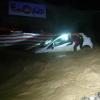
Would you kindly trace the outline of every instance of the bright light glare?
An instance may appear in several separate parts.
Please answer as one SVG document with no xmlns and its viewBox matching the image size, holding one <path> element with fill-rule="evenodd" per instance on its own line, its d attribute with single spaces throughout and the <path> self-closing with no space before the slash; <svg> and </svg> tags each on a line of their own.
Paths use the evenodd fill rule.
<svg viewBox="0 0 100 100">
<path fill-rule="evenodd" d="M 52 40 L 47 40 L 45 43 L 46 45 L 52 42 L 50 41 Z"/>
<path fill-rule="evenodd" d="M 68 40 L 69 34 L 63 34 L 59 37 L 63 40 Z"/>
<path fill-rule="evenodd" d="M 37 46 L 41 44 L 39 43 L 38 43 L 34 45 L 36 45 Z"/>
</svg>

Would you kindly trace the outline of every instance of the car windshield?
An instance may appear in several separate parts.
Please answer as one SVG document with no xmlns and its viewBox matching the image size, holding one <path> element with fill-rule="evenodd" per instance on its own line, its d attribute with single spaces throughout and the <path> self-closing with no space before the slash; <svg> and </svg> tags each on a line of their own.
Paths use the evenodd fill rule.
<svg viewBox="0 0 100 100">
<path fill-rule="evenodd" d="M 64 39 L 60 36 L 56 37 L 55 37 L 51 39 L 44 41 L 40 41 L 42 42 L 38 43 L 40 48 L 43 47 L 41 48 L 45 47 L 50 44 L 53 43 L 54 46 L 58 46 L 63 44 L 69 42 L 69 38 L 68 40 Z"/>
<path fill-rule="evenodd" d="M 51 43 L 53 41 L 51 40 L 47 40 L 45 41 L 41 41 L 39 44 L 38 42 L 39 46 L 40 47 L 45 47 Z"/>
</svg>

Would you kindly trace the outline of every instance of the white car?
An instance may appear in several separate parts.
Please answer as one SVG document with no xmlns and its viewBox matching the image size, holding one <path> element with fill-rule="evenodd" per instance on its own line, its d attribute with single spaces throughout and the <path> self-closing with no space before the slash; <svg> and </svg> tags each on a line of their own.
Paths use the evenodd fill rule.
<svg viewBox="0 0 100 100">
<path fill-rule="evenodd" d="M 40 53 L 55 52 L 62 52 L 67 51 L 65 52 L 70 51 L 74 51 L 74 43 L 75 45 L 74 41 L 72 44 L 69 40 L 69 38 L 68 34 L 64 34 L 60 36 L 48 42 L 49 41 L 45 41 L 44 45 L 43 45 L 39 48 L 35 50 L 35 53 Z M 89 46 L 87 47 L 93 48 L 93 44 L 90 37 L 88 37 L 83 33 L 82 32 L 83 40 L 83 47 Z M 78 46 L 77 48 L 78 52 L 80 50 L 80 46 Z"/>
</svg>

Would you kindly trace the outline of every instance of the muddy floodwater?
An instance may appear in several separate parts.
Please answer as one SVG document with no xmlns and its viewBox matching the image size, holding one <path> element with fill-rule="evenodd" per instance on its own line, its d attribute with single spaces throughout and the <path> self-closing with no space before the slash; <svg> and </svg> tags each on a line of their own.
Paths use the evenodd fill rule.
<svg viewBox="0 0 100 100">
<path fill-rule="evenodd" d="M 0 57 L 0 100 L 79 100 L 83 97 L 85 96 L 89 96 L 89 97 L 93 96 L 98 92 L 100 92 L 100 47 L 96 47 L 93 49 L 87 49 L 77 52 L 73 53 L 73 52 L 68 53 L 64 52 L 65 53 L 39 54 L 35 55 L 30 52 L 26 51 L 25 52 L 13 50 L 1 50 Z"/>
</svg>

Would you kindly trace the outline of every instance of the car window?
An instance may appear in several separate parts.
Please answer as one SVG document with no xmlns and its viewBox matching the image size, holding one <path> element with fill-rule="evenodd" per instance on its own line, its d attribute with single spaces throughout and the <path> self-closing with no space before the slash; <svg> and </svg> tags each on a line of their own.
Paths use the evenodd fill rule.
<svg viewBox="0 0 100 100">
<path fill-rule="evenodd" d="M 68 40 L 63 40 L 60 38 L 56 40 L 53 44 L 54 46 L 58 46 L 68 42 Z"/>
</svg>

